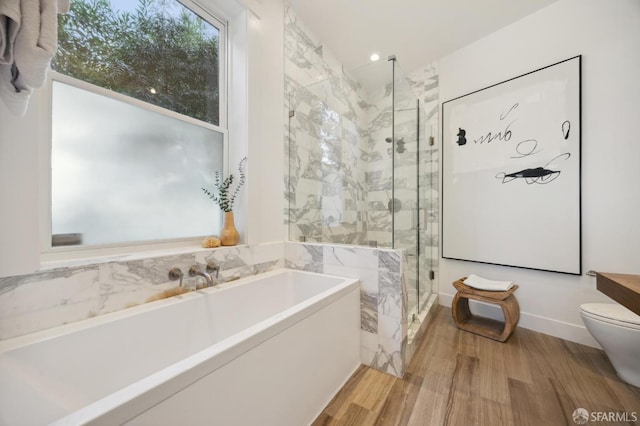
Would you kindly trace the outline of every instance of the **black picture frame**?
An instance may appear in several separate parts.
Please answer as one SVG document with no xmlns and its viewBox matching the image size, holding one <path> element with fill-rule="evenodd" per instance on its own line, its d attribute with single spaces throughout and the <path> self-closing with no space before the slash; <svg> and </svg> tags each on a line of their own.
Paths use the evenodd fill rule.
<svg viewBox="0 0 640 426">
<path fill-rule="evenodd" d="M 581 100 L 582 56 L 578 55 L 454 98 L 442 103 L 441 253 L 443 258 L 575 275 L 582 275 Z"/>
</svg>

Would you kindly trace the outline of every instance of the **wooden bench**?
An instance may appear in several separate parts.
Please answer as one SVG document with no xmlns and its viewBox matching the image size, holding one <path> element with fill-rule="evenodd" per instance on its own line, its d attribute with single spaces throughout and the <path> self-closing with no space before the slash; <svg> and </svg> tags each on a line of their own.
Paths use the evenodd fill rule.
<svg viewBox="0 0 640 426">
<path fill-rule="evenodd" d="M 518 301 L 513 293 L 519 286 L 515 285 L 507 291 L 486 291 L 473 288 L 468 286 L 463 283 L 466 278 L 466 276 L 452 283 L 458 291 L 453 300 L 452 307 L 452 313 L 454 321 L 458 328 L 472 333 L 493 339 L 504 343 L 512 333 L 518 322 L 520 313 Z M 469 299 L 500 306 L 503 312 L 505 320 L 504 322 L 497 321 L 492 319 L 473 315 L 469 308 Z"/>
</svg>

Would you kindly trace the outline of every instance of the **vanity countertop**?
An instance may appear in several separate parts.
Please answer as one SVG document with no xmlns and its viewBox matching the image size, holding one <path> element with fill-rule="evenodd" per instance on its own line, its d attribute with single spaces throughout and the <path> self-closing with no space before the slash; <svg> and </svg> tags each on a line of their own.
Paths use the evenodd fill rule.
<svg viewBox="0 0 640 426">
<path fill-rule="evenodd" d="M 635 275 L 611 273 L 601 273 L 597 272 L 597 289 L 640 316 L 640 275 Z"/>
</svg>

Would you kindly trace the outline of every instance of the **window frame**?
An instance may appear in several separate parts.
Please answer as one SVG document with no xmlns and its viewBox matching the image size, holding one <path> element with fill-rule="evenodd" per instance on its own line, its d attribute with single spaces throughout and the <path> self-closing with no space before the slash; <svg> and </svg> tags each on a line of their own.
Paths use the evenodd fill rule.
<svg viewBox="0 0 640 426">
<path fill-rule="evenodd" d="M 52 147 L 53 105 L 53 82 L 55 81 L 113 99 L 121 102 L 210 130 L 223 134 L 223 175 L 227 175 L 229 171 L 228 104 L 227 96 L 229 83 L 228 78 L 228 25 L 208 11 L 191 0 L 175 0 L 219 30 L 219 49 L 218 53 L 219 69 L 219 125 L 212 124 L 93 84 L 49 69 L 46 86 L 41 91 L 43 99 L 39 113 L 44 130 L 41 135 L 41 141 L 39 153 L 39 168 L 41 172 L 39 178 L 39 206 L 40 264 L 44 267 L 76 260 L 82 263 L 83 259 L 116 255 L 120 256 L 147 251 L 192 247 L 200 242 L 205 236 L 139 241 L 93 245 L 52 246 Z"/>
</svg>

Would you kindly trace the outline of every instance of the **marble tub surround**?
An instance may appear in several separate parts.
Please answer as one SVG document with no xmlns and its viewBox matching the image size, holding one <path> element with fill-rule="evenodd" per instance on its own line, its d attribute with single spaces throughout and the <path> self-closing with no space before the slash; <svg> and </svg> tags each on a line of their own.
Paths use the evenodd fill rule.
<svg viewBox="0 0 640 426">
<path fill-rule="evenodd" d="M 219 280 L 228 281 L 284 267 L 284 243 L 278 242 L 255 245 L 245 245 L 212 249 L 181 249 L 179 253 L 159 255 L 145 254 L 122 256 L 107 262 L 60 267 L 28 275 L 0 278 L 0 341 L 118 310 L 146 302 L 148 298 L 178 286 L 178 281 L 170 281 L 167 275 L 172 267 L 180 267 L 185 275 L 184 285 L 194 287 L 200 278 L 188 277 L 187 270 L 195 263 L 207 264 L 210 260 L 220 267 Z"/>
<path fill-rule="evenodd" d="M 285 242 L 285 267 L 290 268 L 360 279 L 361 291 L 361 360 L 365 364 L 401 378 L 408 359 L 403 355 L 407 347 L 407 307 L 406 276 L 407 268 L 405 251 L 389 249 L 312 243 Z"/>
</svg>

